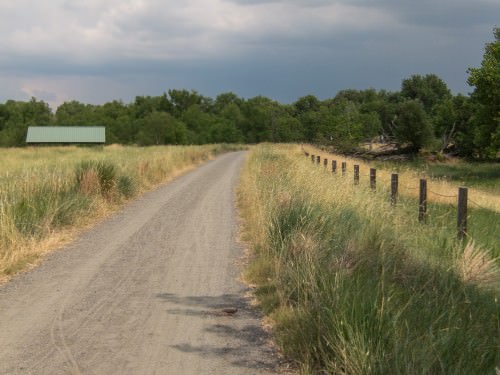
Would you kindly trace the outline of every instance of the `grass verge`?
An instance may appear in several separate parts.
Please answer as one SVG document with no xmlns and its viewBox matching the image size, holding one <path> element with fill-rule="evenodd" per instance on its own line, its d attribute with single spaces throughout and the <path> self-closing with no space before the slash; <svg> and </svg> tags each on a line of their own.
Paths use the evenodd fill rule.
<svg viewBox="0 0 500 375">
<path fill-rule="evenodd" d="M 0 281 L 8 279 L 12 275 L 37 263 L 43 255 L 71 239 L 77 230 L 85 227 L 115 210 L 128 200 L 192 168 L 196 165 L 223 152 L 236 150 L 242 147 L 234 145 L 180 146 L 167 146 L 143 148 L 112 145 L 98 148 L 60 147 L 9 149 L 0 149 L 0 159 L 2 163 L 0 170 Z"/>
<path fill-rule="evenodd" d="M 475 242 L 462 243 L 457 241 L 455 231 L 438 223 L 439 215 L 433 215 L 435 222 L 421 225 L 413 214 L 412 197 L 401 199 L 397 207 L 391 207 L 383 188 L 374 193 L 366 186 L 353 186 L 351 179 L 334 177 L 320 168 L 313 168 L 297 146 L 262 145 L 252 150 L 242 176 L 239 198 L 239 206 L 245 221 L 243 237 L 250 245 L 254 255 L 245 275 L 248 282 L 256 285 L 255 293 L 262 307 L 274 322 L 276 339 L 286 356 L 296 361 L 304 374 L 495 374 L 495 367 L 500 367 L 500 272 L 499 263 L 488 244 L 494 244 L 495 230 L 477 234 Z M 447 211 L 446 205 L 441 205 L 435 209 Z M 492 226 L 486 219 L 484 226 Z"/>
</svg>

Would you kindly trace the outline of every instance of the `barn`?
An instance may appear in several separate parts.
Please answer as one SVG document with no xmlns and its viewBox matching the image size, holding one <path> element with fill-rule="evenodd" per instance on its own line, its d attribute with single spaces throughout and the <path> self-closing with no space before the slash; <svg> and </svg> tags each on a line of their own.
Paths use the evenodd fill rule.
<svg viewBox="0 0 500 375">
<path fill-rule="evenodd" d="M 31 145 L 40 144 L 56 144 L 60 145 L 69 144 L 105 144 L 105 127 L 99 126 L 30 126 L 27 132 L 26 143 Z"/>
</svg>

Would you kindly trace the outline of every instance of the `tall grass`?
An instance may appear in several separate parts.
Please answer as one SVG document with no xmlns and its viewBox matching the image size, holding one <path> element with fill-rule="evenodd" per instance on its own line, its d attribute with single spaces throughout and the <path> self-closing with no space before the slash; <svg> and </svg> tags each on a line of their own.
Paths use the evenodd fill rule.
<svg viewBox="0 0 500 375">
<path fill-rule="evenodd" d="M 391 206 L 383 189 L 373 192 L 366 186 L 354 186 L 350 178 L 333 177 L 320 168 L 313 168 L 298 147 L 264 145 L 253 149 L 242 177 L 239 202 L 245 220 L 244 237 L 252 246 L 255 254 L 245 276 L 249 282 L 256 285 L 255 294 L 275 324 L 276 338 L 284 353 L 299 364 L 303 374 L 494 374 L 496 366 L 500 367 L 500 268 L 489 247 L 476 245 L 481 241 L 466 244 L 457 241 L 455 231 L 440 225 L 420 225 L 413 213 L 412 198 L 401 199 L 396 208 Z"/>
<path fill-rule="evenodd" d="M 419 191 L 419 180 L 423 178 L 428 179 L 428 201 L 445 204 L 456 205 L 458 187 L 462 185 L 472 187 L 469 192 L 469 200 L 472 207 L 483 207 L 500 213 L 500 187 L 498 183 L 498 173 L 493 172 L 497 167 L 495 163 L 484 164 L 462 162 L 458 161 L 453 164 L 415 164 L 411 162 L 370 162 L 324 152 L 311 146 L 306 146 L 307 151 L 321 156 L 321 161 L 325 158 L 336 160 L 340 170 L 340 162 L 345 161 L 347 165 L 347 175 L 352 181 L 353 171 L 353 164 L 360 165 L 360 179 L 368 181 L 369 168 L 377 168 L 377 185 L 382 189 L 389 189 L 392 173 L 399 173 L 399 193 L 404 196 L 411 197 L 418 197 Z"/>
<path fill-rule="evenodd" d="M 100 148 L 60 147 L 12 149 L 0 149 L 0 260 L 0 280 L 5 278 L 32 264 L 36 263 L 44 253 L 68 240 L 75 228 L 80 228 L 111 212 L 129 199 L 167 180 L 220 153 L 240 148 L 228 145 L 152 147 L 148 148 L 114 146 Z"/>
<path fill-rule="evenodd" d="M 374 164 L 386 169 L 401 169 L 406 170 L 410 169 L 422 172 L 430 176 L 434 179 L 441 180 L 445 179 L 457 182 L 470 187 L 475 187 L 500 193 L 500 162 L 484 162 L 470 161 L 455 159 L 442 162 L 427 162 L 422 160 L 409 162 L 403 161 L 395 161 L 375 162 Z"/>
</svg>

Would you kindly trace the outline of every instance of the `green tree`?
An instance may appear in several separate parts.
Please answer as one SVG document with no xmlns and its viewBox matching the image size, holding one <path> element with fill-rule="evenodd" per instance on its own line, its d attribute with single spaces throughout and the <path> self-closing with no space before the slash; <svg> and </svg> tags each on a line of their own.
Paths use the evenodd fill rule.
<svg viewBox="0 0 500 375">
<path fill-rule="evenodd" d="M 319 113 L 321 109 L 321 101 L 313 95 L 309 95 L 302 97 L 292 104 L 293 114 L 296 119 L 302 124 L 302 140 L 305 140 L 311 142 L 317 137 L 319 123 L 318 122 Z"/>
<path fill-rule="evenodd" d="M 278 112 L 279 104 L 264 96 L 257 96 L 250 99 L 245 102 L 242 107 L 242 112 L 244 116 L 243 129 L 243 133 L 248 143 L 254 143 L 272 141 L 273 137 L 273 112 Z"/>
<path fill-rule="evenodd" d="M 402 81 L 401 94 L 404 98 L 408 99 L 417 100 L 421 102 L 427 114 L 431 116 L 434 106 L 444 100 L 451 99 L 451 93 L 444 81 L 434 74 L 428 74 L 424 76 L 418 75 L 413 75 L 409 78 Z"/>
<path fill-rule="evenodd" d="M 141 129 L 138 135 L 138 140 L 141 145 L 151 145 L 174 144 L 182 144 L 186 143 L 187 131 L 184 124 L 175 119 L 172 115 L 164 112 L 155 111 L 143 118 Z"/>
<path fill-rule="evenodd" d="M 242 130 L 244 118 L 238 105 L 238 101 L 227 101 L 223 108 L 219 110 L 218 118 L 217 121 L 219 134 L 213 136 L 214 142 L 237 143 L 245 142 Z M 220 107 L 221 103 L 216 100 L 216 106 Z"/>
<path fill-rule="evenodd" d="M 480 68 L 470 68 L 468 71 L 469 74 L 468 83 L 475 88 L 471 96 L 476 108 L 472 121 L 475 127 L 474 142 L 476 153 L 481 157 L 496 157 L 500 149 L 500 27 L 493 30 L 495 41 L 486 44 L 482 63 Z"/>
<path fill-rule="evenodd" d="M 45 126 L 51 124 L 53 119 L 51 110 L 47 103 L 32 98 L 28 102 L 9 100 L 3 105 L 0 114 L 0 145 L 9 147 L 14 146 L 21 146 L 25 144 L 27 129 L 30 126 Z"/>
<path fill-rule="evenodd" d="M 342 98 L 334 101 L 337 103 L 331 108 L 334 116 L 333 121 L 333 128 L 330 134 L 330 138 L 333 144 L 338 150 L 343 152 L 352 150 L 358 147 L 359 143 L 363 140 L 365 135 L 363 131 L 365 126 L 363 122 L 362 116 L 356 103 L 346 98 Z"/>
<path fill-rule="evenodd" d="M 309 112 L 314 111 L 318 111 L 320 107 L 321 103 L 314 95 L 308 95 L 300 98 L 295 102 L 293 104 L 294 111 L 296 115 L 300 115 Z"/>
<path fill-rule="evenodd" d="M 432 125 L 421 102 L 414 100 L 409 100 L 399 104 L 398 113 L 395 122 L 395 128 L 394 130 L 397 143 L 401 146 L 407 146 L 416 151 L 420 150 L 421 148 L 430 144 L 433 138 L 432 129 Z"/>
<path fill-rule="evenodd" d="M 197 103 L 187 108 L 182 114 L 181 120 L 186 124 L 189 134 L 189 143 L 204 144 L 215 142 L 212 138 L 213 131 L 212 131 L 217 119 L 213 114 L 205 112 Z"/>
<path fill-rule="evenodd" d="M 243 104 L 244 100 L 240 98 L 235 94 L 232 92 L 227 92 L 218 95 L 215 100 L 214 105 L 215 112 L 220 115 L 225 109 L 227 107 L 231 105 L 234 106 L 238 106 L 236 107 L 241 108 L 242 104 Z"/>
<path fill-rule="evenodd" d="M 60 105 L 57 109 L 55 115 L 55 121 L 56 125 L 67 126 L 89 126 L 91 125 L 96 126 L 100 125 L 98 120 L 96 118 L 96 110 L 97 106 L 86 104 L 73 100 L 74 101 L 65 102 Z"/>
<path fill-rule="evenodd" d="M 441 141 L 441 151 L 450 150 L 461 156 L 473 156 L 474 152 L 474 128 L 471 122 L 472 112 L 473 108 L 470 97 L 459 94 L 451 99 L 443 101 L 435 107 L 433 119 L 435 136 Z"/>
<path fill-rule="evenodd" d="M 136 96 L 135 100 L 131 107 L 135 117 L 137 119 L 145 118 L 148 115 L 156 111 L 173 113 L 173 107 L 172 103 L 168 100 L 166 93 L 161 96 Z"/>
<path fill-rule="evenodd" d="M 96 107 L 95 115 L 96 121 L 102 126 L 106 126 L 106 142 L 110 144 L 112 143 L 129 144 L 133 143 L 135 141 L 137 130 L 134 125 L 133 118 L 129 107 L 120 101 L 114 101 L 106 103 L 101 106 Z"/>
<path fill-rule="evenodd" d="M 172 112 L 174 116 L 180 118 L 191 106 L 198 105 L 200 109 L 203 108 L 204 98 L 194 90 L 189 91 L 187 90 L 178 90 L 175 89 L 167 91 L 172 105 Z"/>
</svg>

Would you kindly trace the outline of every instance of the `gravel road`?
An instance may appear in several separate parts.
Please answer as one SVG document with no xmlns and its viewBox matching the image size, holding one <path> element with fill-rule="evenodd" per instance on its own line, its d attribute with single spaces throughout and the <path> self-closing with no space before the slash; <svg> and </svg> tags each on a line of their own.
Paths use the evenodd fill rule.
<svg viewBox="0 0 500 375">
<path fill-rule="evenodd" d="M 224 155 L 129 204 L 117 214 L 85 233 L 69 246 L 53 254 L 40 266 L 0 287 L 0 374 L 181 374 L 269 374 L 277 372 L 277 357 L 267 343 L 269 338 L 261 327 L 258 314 L 244 296 L 247 290 L 238 280 L 241 270 L 239 263 L 243 249 L 234 241 L 237 229 L 234 206 L 234 191 L 244 156 L 243 151 Z M 228 309 L 239 309 L 234 313 L 223 312 Z"/>
</svg>

